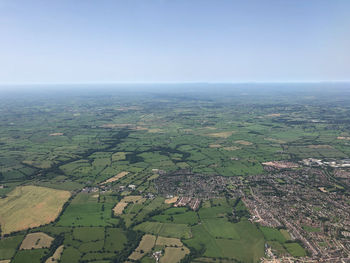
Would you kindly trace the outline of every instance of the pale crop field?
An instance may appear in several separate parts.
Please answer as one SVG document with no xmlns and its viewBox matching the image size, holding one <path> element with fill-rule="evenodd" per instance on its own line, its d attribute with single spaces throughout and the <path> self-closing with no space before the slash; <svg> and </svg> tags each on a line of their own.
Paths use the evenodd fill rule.
<svg viewBox="0 0 350 263">
<path fill-rule="evenodd" d="M 38 233 L 32 233 L 28 234 L 22 242 L 20 249 L 31 249 L 46 248 L 50 247 L 52 242 L 55 239 L 45 233 L 41 232 L 36 232 Z"/>
<path fill-rule="evenodd" d="M 120 215 L 122 214 L 124 209 L 128 204 L 129 203 L 123 202 L 119 202 L 113 209 L 115 215 Z"/>
<path fill-rule="evenodd" d="M 163 255 L 160 259 L 160 263 L 177 263 L 181 261 L 185 256 L 186 255 L 190 253 L 189 249 L 185 247 L 177 248 L 179 247 L 166 247 L 165 250 L 164 257 Z"/>
<path fill-rule="evenodd" d="M 171 238 L 159 236 L 157 239 L 156 244 L 158 246 L 166 246 L 182 247 L 183 245 L 180 239 L 176 238 Z"/>
<path fill-rule="evenodd" d="M 64 245 L 62 245 L 58 247 L 52 256 L 47 259 L 45 263 L 50 263 L 59 262 L 60 259 L 64 248 Z"/>
<path fill-rule="evenodd" d="M 43 187 L 35 186 L 19 186 L 9 193 L 6 198 L 0 199 L 0 222 L 2 233 L 2 235 L 11 233 L 12 232 L 40 226 L 41 225 L 47 224 L 55 220 L 61 211 L 64 204 L 72 194 L 68 191 L 66 191 Z"/>
<path fill-rule="evenodd" d="M 106 182 L 101 183 L 102 185 L 105 184 L 113 182 L 118 180 L 127 175 L 129 172 L 124 171 L 119 173 L 118 174 L 113 177 L 112 177 L 105 181 Z"/>
<path fill-rule="evenodd" d="M 141 241 L 137 248 L 135 250 L 129 257 L 129 259 L 136 260 L 137 260 L 141 259 L 144 255 L 150 251 L 151 251 L 154 246 L 156 240 L 156 236 L 147 234 L 143 236 Z"/>
</svg>

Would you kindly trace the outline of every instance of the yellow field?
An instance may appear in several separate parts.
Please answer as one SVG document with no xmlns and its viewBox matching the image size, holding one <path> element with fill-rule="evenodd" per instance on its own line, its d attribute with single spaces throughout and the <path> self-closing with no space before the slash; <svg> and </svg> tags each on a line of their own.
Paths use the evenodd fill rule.
<svg viewBox="0 0 350 263">
<path fill-rule="evenodd" d="M 176 195 L 175 197 L 168 199 L 165 200 L 164 203 L 169 204 L 175 203 L 178 199 L 178 198 Z"/>
<path fill-rule="evenodd" d="M 211 144 L 210 143 L 209 148 L 220 148 L 223 147 L 219 144 Z"/>
<path fill-rule="evenodd" d="M 121 201 L 117 203 L 115 207 L 113 209 L 115 215 L 121 215 L 123 211 L 128 204 L 129 203 L 143 203 L 146 199 L 141 196 L 125 196 Z"/>
<path fill-rule="evenodd" d="M 189 254 L 190 252 L 188 248 L 184 247 L 179 248 L 175 247 L 166 247 L 165 250 L 164 257 L 163 255 L 160 259 L 160 263 L 176 263 L 180 262 L 180 260 L 184 258 L 186 254 Z"/>
<path fill-rule="evenodd" d="M 172 238 L 162 237 L 160 236 L 157 238 L 156 245 L 163 246 L 173 246 L 182 247 L 183 245 L 180 239 L 176 238 Z"/>
<path fill-rule="evenodd" d="M 162 133 L 163 131 L 163 130 L 156 128 L 152 129 L 148 129 L 148 132 L 151 133 Z"/>
<path fill-rule="evenodd" d="M 44 187 L 32 186 L 19 186 L 9 193 L 6 198 L 0 200 L 0 222 L 2 233 L 2 235 L 11 233 L 12 232 L 47 224 L 55 220 L 61 211 L 63 205 L 69 198 L 71 194 L 67 191 L 53 189 Z"/>
<path fill-rule="evenodd" d="M 229 151 L 233 151 L 241 149 L 241 147 L 234 146 L 231 146 L 227 147 L 223 147 L 223 149 Z"/>
<path fill-rule="evenodd" d="M 137 260 L 141 259 L 144 255 L 150 251 L 151 251 L 154 246 L 156 240 L 156 236 L 147 234 L 143 236 L 141 241 L 137 248 L 135 250 L 129 257 L 129 259 L 136 260 Z M 142 253 L 141 254 L 141 249 L 144 252 Z"/>
<path fill-rule="evenodd" d="M 350 140 L 350 137 L 346 137 L 340 136 L 336 138 L 339 140 Z"/>
<path fill-rule="evenodd" d="M 235 143 L 243 145 L 252 145 L 252 143 L 244 140 L 238 140 L 236 141 L 235 142 Z"/>
<path fill-rule="evenodd" d="M 10 263 L 12 261 L 10 260 L 0 260 L 0 263 Z"/>
<path fill-rule="evenodd" d="M 50 247 L 52 242 L 54 239 L 45 233 L 41 232 L 36 232 L 38 233 L 33 233 L 27 234 L 25 238 L 22 242 L 20 248 L 22 250 L 27 249 L 31 249 L 46 248 Z"/>
<path fill-rule="evenodd" d="M 129 203 L 123 202 L 122 201 L 118 203 L 113 209 L 115 215 L 120 215 L 122 214 L 124 209 L 128 204 Z"/>
<path fill-rule="evenodd" d="M 223 132 L 213 133 L 207 134 L 208 136 L 218 138 L 227 138 L 231 136 L 234 132 L 233 131 L 229 131 L 227 132 Z"/>
<path fill-rule="evenodd" d="M 112 177 L 101 183 L 102 185 L 105 184 L 110 183 L 116 181 L 125 176 L 130 172 L 126 172 L 125 171 L 118 173 L 118 174 L 113 177 Z"/>
<path fill-rule="evenodd" d="M 58 132 L 54 133 L 49 134 L 49 136 L 60 136 L 64 135 L 64 133 Z"/>
<path fill-rule="evenodd" d="M 279 113 L 275 113 L 266 115 L 268 117 L 279 117 L 282 115 Z"/>
<path fill-rule="evenodd" d="M 57 262 L 59 261 L 63 251 L 64 247 L 64 245 L 62 245 L 58 247 L 52 256 L 47 259 L 45 263 Z"/>
</svg>

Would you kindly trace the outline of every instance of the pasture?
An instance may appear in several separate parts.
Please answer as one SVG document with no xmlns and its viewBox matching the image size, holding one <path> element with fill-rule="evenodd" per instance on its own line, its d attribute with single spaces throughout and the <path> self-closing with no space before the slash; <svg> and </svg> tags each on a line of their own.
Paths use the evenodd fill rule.
<svg viewBox="0 0 350 263">
<path fill-rule="evenodd" d="M 111 211 L 114 205 L 114 200 L 106 200 L 106 202 L 99 202 L 98 198 L 94 196 L 96 194 L 79 193 L 71 202 L 67 207 L 62 215 L 56 225 L 68 227 L 69 226 L 84 226 L 88 227 L 93 226 L 110 226 L 118 223 L 119 222 L 117 218 L 111 218 Z"/>
<path fill-rule="evenodd" d="M 187 225 L 183 224 L 162 223 L 156 222 L 144 222 L 134 227 L 135 230 L 139 230 L 148 233 L 156 235 L 159 235 L 167 237 L 182 238 L 190 238 L 191 236 L 191 231 L 189 227 Z"/>
<path fill-rule="evenodd" d="M 265 239 L 269 241 L 277 241 L 282 244 L 287 240 L 283 234 L 277 229 L 273 228 L 260 226 L 260 229 L 264 235 Z"/>
<path fill-rule="evenodd" d="M 192 227 L 193 238 L 183 241 L 186 246 L 199 250 L 204 246 L 204 256 L 211 258 L 216 258 L 221 257 L 233 259 L 244 262 L 257 262 L 264 254 L 264 238 L 261 232 L 252 224 L 248 221 L 245 220 L 238 223 L 231 223 L 227 222 L 223 228 L 217 227 L 209 227 L 203 224 Z M 226 226 L 229 230 L 229 234 L 224 233 Z M 225 236 L 225 237 L 215 238 L 220 235 Z M 212 224 L 215 220 L 211 221 L 208 222 Z M 231 232 L 233 228 L 235 232 Z M 230 227 L 227 223 L 232 225 Z"/>
<path fill-rule="evenodd" d="M 4 238 L 3 237 L 0 241 L 0 260 L 5 260 L 9 259 L 15 254 L 17 249 L 22 241 L 24 236 L 22 235 L 17 235 L 19 236 L 15 236 Z"/>
<path fill-rule="evenodd" d="M 304 248 L 297 243 L 285 243 L 284 246 L 290 254 L 294 257 L 301 257 L 306 256 L 306 252 Z"/>
</svg>

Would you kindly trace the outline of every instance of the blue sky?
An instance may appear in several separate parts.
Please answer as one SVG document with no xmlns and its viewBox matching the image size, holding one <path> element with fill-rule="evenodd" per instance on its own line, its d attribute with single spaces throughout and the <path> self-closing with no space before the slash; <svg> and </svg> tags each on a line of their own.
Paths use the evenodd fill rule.
<svg viewBox="0 0 350 263">
<path fill-rule="evenodd" d="M 94 0 L 52 0 L 48 1 L 14 0 L 0 0 L 0 83 L 68 83 L 91 82 L 220 82 L 319 81 L 339 81 L 350 80 L 350 0 L 169 0 Z"/>
</svg>

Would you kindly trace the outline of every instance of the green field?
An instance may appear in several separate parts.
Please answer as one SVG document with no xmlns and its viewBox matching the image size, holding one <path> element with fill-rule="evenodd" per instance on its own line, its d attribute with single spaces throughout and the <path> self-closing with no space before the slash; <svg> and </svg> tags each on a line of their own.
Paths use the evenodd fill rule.
<svg viewBox="0 0 350 263">
<path fill-rule="evenodd" d="M 0 260 L 10 259 L 15 254 L 17 249 L 22 241 L 24 237 L 23 235 L 19 235 L 19 236 L 8 237 L 0 240 Z"/>
<path fill-rule="evenodd" d="M 272 228 L 268 227 L 262 227 L 261 225 L 260 229 L 264 235 L 265 239 L 269 241 L 278 241 L 279 243 L 283 243 L 287 240 L 283 234 L 277 229 Z"/>
<path fill-rule="evenodd" d="M 116 224 L 118 223 L 118 219 L 112 218 L 111 215 L 111 211 L 115 204 L 111 202 L 102 203 L 98 202 L 98 198 L 93 195 L 85 194 L 84 193 L 78 195 L 73 199 L 71 203 L 66 209 L 64 213 L 60 218 L 57 224 L 59 226 L 106 226 Z"/>
<path fill-rule="evenodd" d="M 187 225 L 183 224 L 162 223 L 156 222 L 146 222 L 139 225 L 138 225 L 133 229 L 156 235 L 159 235 L 167 237 L 182 238 L 190 238 L 191 236 L 191 231 L 189 227 Z"/>
<path fill-rule="evenodd" d="M 287 250 L 292 256 L 297 257 L 301 257 L 306 256 L 306 252 L 304 248 L 302 247 L 297 243 L 285 243 L 284 245 Z"/>
<path fill-rule="evenodd" d="M 229 229 L 234 229 L 236 232 L 231 232 L 231 236 L 224 234 L 227 238 L 217 238 L 207 231 L 204 225 L 198 225 L 192 228 L 193 238 L 188 240 L 184 240 L 185 245 L 199 250 L 203 245 L 205 249 L 204 256 L 212 258 L 222 257 L 234 259 L 246 262 L 257 262 L 264 254 L 264 238 L 260 231 L 253 225 L 247 221 L 243 221 L 238 223 L 229 225 Z M 216 227 L 217 232 L 216 235 L 221 233 L 224 231 L 220 227 Z"/>
</svg>

